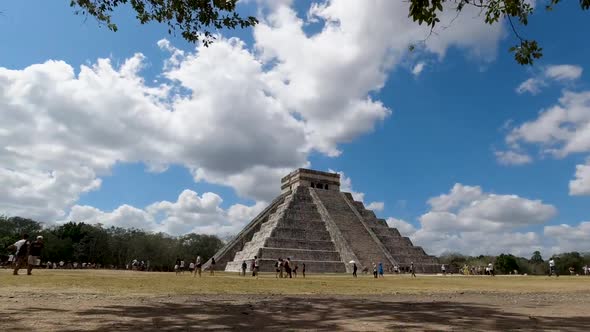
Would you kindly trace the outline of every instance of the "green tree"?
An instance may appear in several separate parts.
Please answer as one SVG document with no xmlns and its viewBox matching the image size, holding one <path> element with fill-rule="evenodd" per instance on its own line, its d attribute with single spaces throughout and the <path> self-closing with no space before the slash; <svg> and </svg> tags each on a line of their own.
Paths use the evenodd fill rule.
<svg viewBox="0 0 590 332">
<path fill-rule="evenodd" d="M 510 51 L 514 53 L 515 60 L 521 65 L 533 64 L 534 60 L 542 57 L 543 51 L 536 40 L 524 38 L 518 30 L 518 26 L 525 26 L 529 23 L 529 18 L 536 9 L 543 8 L 549 11 L 553 10 L 554 6 L 564 1 L 561 0 L 545 0 L 537 1 L 537 5 L 533 6 L 530 0 L 410 0 L 409 16 L 420 25 L 425 24 L 430 27 L 432 33 L 440 20 L 439 16 L 442 12 L 451 10 L 456 12 L 457 16 L 468 6 L 475 7 L 481 11 L 484 22 L 491 25 L 496 24 L 503 19 L 507 20 L 518 43 L 510 48 Z M 590 9 L 590 0 L 578 0 L 581 9 L 586 10 Z"/>
<path fill-rule="evenodd" d="M 530 260 L 530 262 L 535 264 L 538 263 L 543 263 L 543 260 L 540 251 L 535 251 L 532 256 Z"/>
<path fill-rule="evenodd" d="M 516 259 L 514 255 L 508 254 L 500 254 L 496 259 L 495 264 L 495 268 L 499 271 L 505 274 L 511 273 L 515 270 L 519 271 L 519 267 Z"/>
<path fill-rule="evenodd" d="M 118 27 L 112 19 L 113 12 L 129 4 L 133 9 L 139 22 L 143 24 L 152 22 L 165 23 L 170 34 L 180 32 L 183 38 L 190 42 L 202 41 L 206 46 L 216 38 L 210 29 L 233 29 L 237 27 L 244 28 L 252 26 L 259 22 L 254 16 L 242 17 L 235 11 L 238 0 L 70 0 L 70 6 L 75 8 L 75 14 L 88 15 L 93 17 L 113 31 L 117 31 Z"/>
</svg>

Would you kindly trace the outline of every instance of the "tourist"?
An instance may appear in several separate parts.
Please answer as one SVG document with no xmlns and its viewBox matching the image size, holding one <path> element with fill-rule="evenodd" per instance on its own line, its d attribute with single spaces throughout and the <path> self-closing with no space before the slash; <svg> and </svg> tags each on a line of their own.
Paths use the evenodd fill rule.
<svg viewBox="0 0 590 332">
<path fill-rule="evenodd" d="M 378 267 L 379 278 L 380 277 L 384 277 L 384 273 L 383 266 L 382 262 L 379 262 Z"/>
<path fill-rule="evenodd" d="M 572 265 L 568 270 L 569 270 L 570 275 L 574 275 L 575 273 L 575 269 Z"/>
<path fill-rule="evenodd" d="M 245 276 L 247 268 L 246 260 L 245 262 L 244 260 L 241 266 L 242 272 L 242 276 Z"/>
<path fill-rule="evenodd" d="M 377 266 L 373 261 L 373 272 L 374 278 L 378 278 L 378 275 Z"/>
<path fill-rule="evenodd" d="M 303 278 L 305 278 L 306 272 L 306 267 L 305 263 L 302 263 L 302 274 Z"/>
<path fill-rule="evenodd" d="M 194 272 L 195 266 L 194 262 L 191 261 L 189 265 L 189 273 L 193 274 Z"/>
<path fill-rule="evenodd" d="M 355 262 L 353 262 L 353 277 L 356 278 L 357 276 L 357 270 L 358 268 Z"/>
<path fill-rule="evenodd" d="M 400 272 L 399 266 L 398 265 L 394 265 L 394 273 L 399 274 Z"/>
<path fill-rule="evenodd" d="M 293 270 L 294 277 L 296 278 L 297 276 L 298 265 L 299 264 L 295 263 Z"/>
<path fill-rule="evenodd" d="M 585 275 L 586 277 L 589 273 L 589 269 L 588 265 L 584 265 L 586 266 L 583 266 L 582 270 L 583 269 L 584 276 Z"/>
<path fill-rule="evenodd" d="M 282 267 L 282 259 L 280 258 L 278 258 L 275 264 L 275 277 L 278 278 L 283 278 Z"/>
<path fill-rule="evenodd" d="M 556 268 L 554 259 L 552 258 L 551 258 L 548 263 L 549 265 L 549 274 L 550 278 L 554 273 L 556 277 L 558 277 L 558 273 Z"/>
<path fill-rule="evenodd" d="M 257 278 L 258 278 L 259 267 L 260 262 L 258 257 L 256 256 L 254 257 L 253 266 L 253 276 Z"/>
<path fill-rule="evenodd" d="M 285 271 L 289 278 L 292 278 L 292 271 L 290 258 L 287 258 L 284 262 Z"/>
<path fill-rule="evenodd" d="M 199 278 L 200 276 L 201 278 L 202 265 L 202 261 L 200 256 L 198 254 L 195 264 L 196 268 L 195 270 L 194 276 L 195 278 L 198 273 Z"/>
<path fill-rule="evenodd" d="M 12 254 L 10 254 L 8 258 L 8 264 L 11 268 L 12 267 L 15 259 L 15 256 Z"/>
<path fill-rule="evenodd" d="M 34 242 L 30 243 L 29 250 L 28 262 L 27 275 L 31 275 L 33 267 L 39 265 L 40 261 L 41 252 L 44 246 L 43 241 L 43 237 L 41 236 L 37 236 L 36 240 Z"/>
<path fill-rule="evenodd" d="M 10 247 L 15 250 L 14 265 L 14 269 L 13 274 L 18 275 L 19 269 L 25 267 L 27 264 L 27 257 L 30 243 L 28 239 L 28 234 L 23 234 L 22 239 L 17 241 Z"/>
<path fill-rule="evenodd" d="M 488 269 L 489 275 L 495 277 L 494 268 L 493 262 L 492 264 L 491 261 L 488 265 Z"/>
<path fill-rule="evenodd" d="M 214 276 L 215 264 L 216 264 L 215 259 L 214 257 L 211 258 L 210 269 L 210 275 Z"/>
<path fill-rule="evenodd" d="M 415 273 L 415 269 L 414 264 L 415 263 L 411 262 L 410 267 L 411 276 L 414 277 L 416 277 Z"/>
<path fill-rule="evenodd" d="M 441 266 L 441 270 L 442 274 L 446 276 L 446 269 L 445 264 L 442 264 Z"/>
<path fill-rule="evenodd" d="M 180 273 L 180 264 L 175 264 L 174 267 L 175 274 L 178 276 Z"/>
<path fill-rule="evenodd" d="M 185 262 L 186 261 L 182 260 L 180 262 L 180 270 L 183 274 L 185 271 Z"/>
</svg>

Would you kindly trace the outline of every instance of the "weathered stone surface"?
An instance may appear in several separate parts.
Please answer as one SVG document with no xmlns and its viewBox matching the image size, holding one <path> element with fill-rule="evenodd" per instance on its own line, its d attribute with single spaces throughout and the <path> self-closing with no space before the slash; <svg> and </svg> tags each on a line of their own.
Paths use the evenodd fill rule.
<svg viewBox="0 0 590 332">
<path fill-rule="evenodd" d="M 374 212 L 365 208 L 362 202 L 356 202 L 350 193 L 339 192 L 339 175 L 330 173 L 302 169 L 298 169 L 282 179 L 282 193 L 233 240 L 215 255 L 218 266 L 224 267 L 226 271 L 239 271 L 243 262 L 247 263 L 249 272 L 254 255 L 261 259 L 261 271 L 274 271 L 277 258 L 290 258 L 293 265 L 297 264 L 301 267 L 304 262 L 309 273 L 333 273 L 350 272 L 353 266 L 347 262 L 354 260 L 360 268 L 369 267 L 374 263 L 382 262 L 388 271 L 396 265 L 405 270 L 413 263 L 417 272 L 438 272 L 439 266 L 435 258 L 427 255 L 421 247 L 414 246 L 409 238 L 402 236 L 397 229 L 389 227 L 384 219 L 378 219 Z"/>
</svg>

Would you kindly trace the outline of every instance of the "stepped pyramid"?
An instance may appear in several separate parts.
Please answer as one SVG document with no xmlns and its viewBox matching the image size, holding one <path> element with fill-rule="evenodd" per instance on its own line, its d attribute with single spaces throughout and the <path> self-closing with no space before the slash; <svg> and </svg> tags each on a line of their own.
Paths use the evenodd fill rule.
<svg viewBox="0 0 590 332">
<path fill-rule="evenodd" d="M 260 271 L 274 271 L 274 264 L 278 258 L 291 258 L 292 263 L 305 264 L 307 271 L 313 273 L 329 272 L 334 273 L 352 272 L 350 261 L 355 261 L 360 270 L 365 267 L 372 268 L 372 263 L 382 262 L 386 271 L 397 264 L 404 271 L 413 262 L 418 273 L 436 273 L 439 266 L 435 258 L 427 255 L 421 247 L 414 246 L 409 238 L 401 236 L 397 229 L 389 227 L 384 219 L 378 219 L 373 211 L 366 209 L 362 202 L 355 201 L 350 193 L 340 192 L 340 175 L 336 174 L 300 168 L 281 179 L 281 194 L 264 210 L 247 225 L 234 239 L 229 242 L 214 256 L 218 267 L 222 268 L 226 271 L 240 271 L 242 262 L 246 262 L 249 270 L 254 256 L 261 258 Z M 209 266 L 210 262 L 206 262 L 205 269 Z"/>
</svg>

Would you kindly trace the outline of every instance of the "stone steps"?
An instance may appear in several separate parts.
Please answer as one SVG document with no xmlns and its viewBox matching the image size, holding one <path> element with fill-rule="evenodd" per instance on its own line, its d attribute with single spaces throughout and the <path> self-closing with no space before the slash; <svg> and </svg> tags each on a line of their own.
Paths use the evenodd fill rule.
<svg viewBox="0 0 590 332">
<path fill-rule="evenodd" d="M 310 230 L 295 228 L 277 227 L 272 231 L 271 237 L 275 238 L 284 239 L 302 239 L 316 241 L 330 241 L 331 239 L 330 235 L 327 231 L 323 230 L 316 230 L 308 229 Z"/>
<path fill-rule="evenodd" d="M 381 262 L 385 263 L 389 261 L 383 252 L 342 196 L 340 192 L 320 190 L 315 190 L 316 193 L 332 219 L 333 219 L 341 233 L 357 257 L 361 266 L 366 267 L 371 267 L 373 262 Z"/>
<path fill-rule="evenodd" d="M 272 237 L 266 240 L 265 247 L 291 248 L 299 249 L 321 250 L 326 251 L 335 251 L 334 244 L 332 241 L 317 241 L 297 239 L 283 239 Z"/>
<path fill-rule="evenodd" d="M 276 248 L 265 247 L 261 249 L 261 253 L 260 257 L 267 259 L 289 258 L 294 261 L 302 260 L 309 261 L 341 261 L 340 256 L 338 252 L 334 251 L 311 250 L 307 249 L 298 249 Z"/>
</svg>

